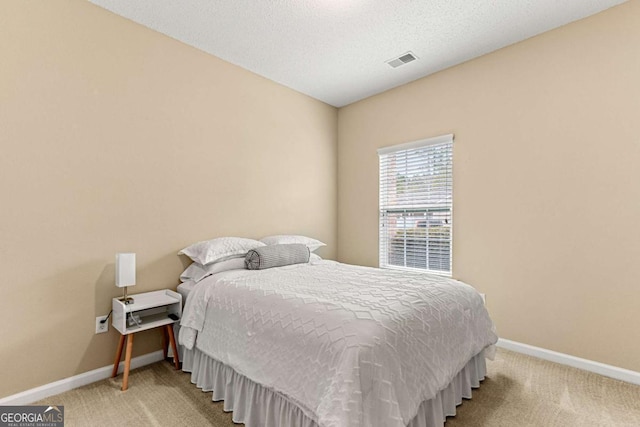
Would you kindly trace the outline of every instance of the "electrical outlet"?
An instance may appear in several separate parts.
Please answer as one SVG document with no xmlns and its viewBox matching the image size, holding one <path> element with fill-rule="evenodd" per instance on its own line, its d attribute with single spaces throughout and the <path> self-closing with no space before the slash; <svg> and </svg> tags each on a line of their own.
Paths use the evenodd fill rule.
<svg viewBox="0 0 640 427">
<path fill-rule="evenodd" d="M 96 317 L 96 323 L 95 334 L 104 333 L 108 332 L 109 328 L 109 321 L 107 320 L 103 323 L 100 322 L 108 316 L 104 315 L 104 316 L 100 316 Z"/>
</svg>

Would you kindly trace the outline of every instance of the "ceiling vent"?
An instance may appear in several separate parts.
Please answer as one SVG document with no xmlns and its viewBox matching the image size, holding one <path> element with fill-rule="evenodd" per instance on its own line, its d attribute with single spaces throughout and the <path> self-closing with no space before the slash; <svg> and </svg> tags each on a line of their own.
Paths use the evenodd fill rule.
<svg viewBox="0 0 640 427">
<path fill-rule="evenodd" d="M 390 60 L 385 62 L 388 64 L 393 68 L 396 68 L 400 66 L 416 60 L 417 58 L 412 52 L 408 52 L 396 58 Z"/>
</svg>

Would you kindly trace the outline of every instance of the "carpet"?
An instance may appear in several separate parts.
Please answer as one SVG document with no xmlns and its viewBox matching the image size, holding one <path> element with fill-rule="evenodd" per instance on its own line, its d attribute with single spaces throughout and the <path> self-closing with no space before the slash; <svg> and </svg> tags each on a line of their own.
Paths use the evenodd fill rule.
<svg viewBox="0 0 640 427">
<path fill-rule="evenodd" d="M 488 375 L 479 389 L 473 391 L 473 399 L 463 401 L 455 417 L 448 418 L 445 427 L 493 426 L 497 427 L 590 426 L 640 426 L 640 387 L 587 372 L 523 355 L 498 348 L 495 361 L 487 361 Z M 102 381 L 48 398 L 35 404 L 65 405 L 65 426 L 208 426 L 223 427 L 238 426 L 231 421 L 231 414 L 223 412 L 223 402 L 211 402 L 211 393 L 202 392 L 190 383 L 190 374 L 174 370 L 172 365 L 165 361 L 131 371 L 128 392 L 120 391 L 122 376 Z"/>
</svg>

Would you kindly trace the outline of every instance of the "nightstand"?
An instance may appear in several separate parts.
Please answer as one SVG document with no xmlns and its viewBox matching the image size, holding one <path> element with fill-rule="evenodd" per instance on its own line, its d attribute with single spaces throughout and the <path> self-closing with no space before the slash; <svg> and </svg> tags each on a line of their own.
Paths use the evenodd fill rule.
<svg viewBox="0 0 640 427">
<path fill-rule="evenodd" d="M 112 301 L 112 325 L 121 335 L 115 357 L 112 378 L 117 376 L 119 364 L 126 339 L 126 348 L 122 390 L 127 390 L 133 344 L 135 333 L 156 328 L 162 328 L 164 358 L 167 357 L 168 348 L 167 337 L 172 347 L 175 368 L 179 369 L 179 358 L 172 324 L 178 322 L 182 315 L 182 297 L 179 293 L 169 290 L 160 290 L 151 292 L 130 295 L 135 301 L 131 304 L 125 304 L 115 297 Z M 175 316 L 178 320 L 171 319 L 169 315 Z"/>
</svg>

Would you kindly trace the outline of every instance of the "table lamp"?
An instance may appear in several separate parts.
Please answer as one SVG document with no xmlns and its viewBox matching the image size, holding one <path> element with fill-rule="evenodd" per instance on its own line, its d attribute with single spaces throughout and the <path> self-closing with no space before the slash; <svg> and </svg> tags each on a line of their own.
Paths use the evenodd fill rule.
<svg viewBox="0 0 640 427">
<path fill-rule="evenodd" d="M 124 288 L 124 296 L 118 299 L 125 304 L 131 304 L 134 302 L 133 298 L 127 296 L 127 287 L 136 285 L 136 253 L 116 253 L 116 267 L 115 278 L 116 286 L 119 287 Z"/>
</svg>

